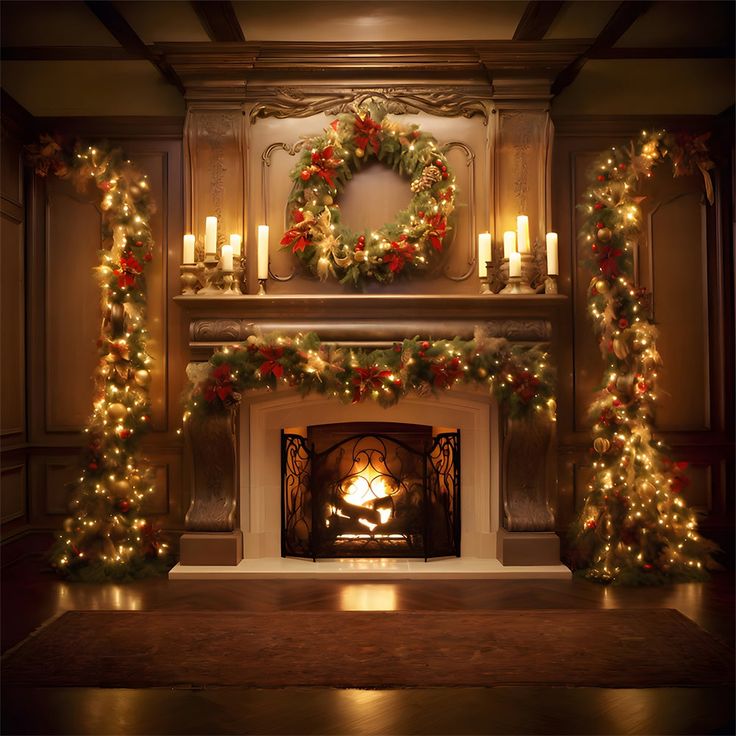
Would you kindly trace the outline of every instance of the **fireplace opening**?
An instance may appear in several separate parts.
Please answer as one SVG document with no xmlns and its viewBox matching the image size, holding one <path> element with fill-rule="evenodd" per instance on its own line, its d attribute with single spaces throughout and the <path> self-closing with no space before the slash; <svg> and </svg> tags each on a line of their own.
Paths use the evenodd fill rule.
<svg viewBox="0 0 736 736">
<path fill-rule="evenodd" d="M 460 555 L 460 430 L 412 424 L 376 422 L 318 425 L 282 430 L 282 555 L 312 558 L 372 558 L 376 557 L 429 558 Z"/>
</svg>

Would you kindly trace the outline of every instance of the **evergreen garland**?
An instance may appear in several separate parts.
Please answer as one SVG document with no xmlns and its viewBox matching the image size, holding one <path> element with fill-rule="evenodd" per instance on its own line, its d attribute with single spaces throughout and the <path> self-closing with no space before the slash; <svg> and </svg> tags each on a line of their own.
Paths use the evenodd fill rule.
<svg viewBox="0 0 736 736">
<path fill-rule="evenodd" d="M 582 512 L 572 528 L 576 556 L 575 563 L 587 578 L 603 583 L 656 584 L 676 580 L 702 580 L 713 563 L 714 545 L 698 535 L 696 517 L 681 497 L 687 463 L 673 462 L 662 442 L 654 438 L 653 419 L 657 375 L 661 362 L 656 346 L 657 330 L 647 317 L 648 294 L 634 284 L 634 247 L 640 232 L 639 181 L 651 177 L 654 166 L 667 157 L 673 161 L 675 176 L 702 172 L 710 202 L 713 194 L 708 171 L 713 167 L 705 146 L 706 136 L 669 135 L 663 131 L 652 134 L 643 133 L 639 142 L 624 149 L 614 148 L 602 155 L 592 168 L 592 181 L 580 206 L 586 215 L 581 237 L 594 274 L 589 287 L 589 310 L 606 365 L 603 384 L 592 402 L 593 434 L 593 473 Z"/>
<path fill-rule="evenodd" d="M 148 390 L 152 360 L 147 351 L 145 270 L 154 256 L 150 222 L 154 209 L 147 178 L 116 148 L 77 145 L 73 152 L 66 151 L 57 140 L 43 135 L 39 144 L 27 148 L 27 157 L 38 175 L 52 175 L 71 180 L 81 192 L 87 190 L 91 182 L 98 190 L 103 217 L 103 245 L 95 271 L 100 286 L 103 317 L 98 343 L 99 359 L 95 374 L 94 410 L 85 430 L 87 437 L 83 466 L 71 500 L 72 517 L 67 518 L 51 555 L 52 566 L 68 577 L 90 581 L 138 577 L 163 571 L 166 564 L 166 545 L 160 541 L 158 530 L 141 516 L 141 504 L 152 491 L 152 470 L 140 455 L 140 441 L 150 430 L 150 400 Z"/>
</svg>

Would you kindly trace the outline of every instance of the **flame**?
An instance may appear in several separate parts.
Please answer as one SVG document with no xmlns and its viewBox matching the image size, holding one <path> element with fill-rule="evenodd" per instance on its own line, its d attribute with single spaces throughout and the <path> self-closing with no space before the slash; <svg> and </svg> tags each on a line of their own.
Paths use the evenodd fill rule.
<svg viewBox="0 0 736 736">
<path fill-rule="evenodd" d="M 372 509 L 372 505 L 376 500 L 388 497 L 390 493 L 390 489 L 383 477 L 373 469 L 369 469 L 353 477 L 344 492 L 343 497 L 345 502 L 353 506 Z M 380 525 L 385 524 L 391 517 L 393 508 L 387 507 L 376 508 L 380 518 Z M 373 532 L 379 525 L 359 517 L 358 522 Z M 349 518 L 338 510 L 331 506 L 331 511 L 344 518 Z"/>
</svg>

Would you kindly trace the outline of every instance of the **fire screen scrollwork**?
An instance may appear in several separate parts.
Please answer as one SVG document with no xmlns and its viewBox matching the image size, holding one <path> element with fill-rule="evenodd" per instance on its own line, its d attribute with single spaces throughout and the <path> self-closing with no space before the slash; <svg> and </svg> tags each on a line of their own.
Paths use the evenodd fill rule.
<svg viewBox="0 0 736 736">
<path fill-rule="evenodd" d="M 282 555 L 317 558 L 367 557 L 397 557 L 424 558 L 460 555 L 459 494 L 460 490 L 459 433 L 441 433 L 432 438 L 430 428 L 426 427 L 426 437 L 411 444 L 389 435 L 365 433 L 348 436 L 319 451 L 309 439 L 297 434 L 282 433 Z"/>
</svg>

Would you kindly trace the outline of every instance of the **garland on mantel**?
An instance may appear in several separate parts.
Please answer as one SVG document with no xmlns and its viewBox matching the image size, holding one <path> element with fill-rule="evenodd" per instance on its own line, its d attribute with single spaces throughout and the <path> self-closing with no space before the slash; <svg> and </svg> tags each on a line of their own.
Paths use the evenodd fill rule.
<svg viewBox="0 0 736 736">
<path fill-rule="evenodd" d="M 149 388 L 152 359 L 147 352 L 145 269 L 154 256 L 150 222 L 154 209 L 147 178 L 116 148 L 77 145 L 73 152 L 65 150 L 56 139 L 42 135 L 39 144 L 27 147 L 27 157 L 39 176 L 53 175 L 72 181 L 80 192 L 86 191 L 91 181 L 99 191 L 103 228 L 99 265 L 95 269 L 101 292 L 102 323 L 98 340 L 99 359 L 95 374 L 94 410 L 85 430 L 87 441 L 83 466 L 71 499 L 72 516 L 67 518 L 51 555 L 52 566 L 68 577 L 85 580 L 124 579 L 160 571 L 165 563 L 166 545 L 160 541 L 158 529 L 141 516 L 141 503 L 153 490 L 151 469 L 139 454 L 140 441 L 151 428 Z"/>
<path fill-rule="evenodd" d="M 418 130 L 418 125 L 403 125 L 387 118 L 384 108 L 373 106 L 353 113 L 340 114 L 323 133 L 304 142 L 299 161 L 292 173 L 294 182 L 288 205 L 291 211 L 291 222 L 280 243 L 291 250 L 305 267 L 322 280 L 333 277 L 357 287 L 372 280 L 388 284 L 397 277 L 427 270 L 436 256 L 442 252 L 451 227 L 450 219 L 455 206 L 454 176 L 444 153 L 433 136 Z M 376 231 L 354 234 L 342 224 L 339 204 L 334 200 L 352 177 L 372 156 L 408 178 L 413 196 L 409 206 L 397 214 L 395 221 Z"/>
<path fill-rule="evenodd" d="M 291 337 L 276 333 L 260 336 L 252 335 L 241 345 L 223 348 L 212 356 L 191 388 L 184 417 L 228 413 L 239 403 L 245 390 L 275 389 L 280 385 L 296 386 L 302 395 L 316 393 L 333 397 L 345 403 L 359 403 L 370 399 L 387 408 L 411 392 L 426 395 L 463 383 L 474 383 L 487 386 L 512 417 L 529 417 L 539 413 L 555 418 L 554 372 L 549 364 L 547 355 L 541 348 L 513 345 L 504 339 L 486 337 L 479 331 L 473 340 L 454 339 L 429 341 L 418 338 L 407 339 L 386 349 L 347 348 L 321 342 L 314 332 Z"/>
<path fill-rule="evenodd" d="M 603 386 L 590 405 L 593 422 L 593 474 L 582 511 L 573 528 L 579 566 L 587 578 L 603 583 L 646 584 L 704 578 L 706 568 L 715 566 L 710 554 L 716 547 L 698 535 L 695 513 L 687 507 L 680 494 L 687 481 L 684 473 L 687 463 L 673 462 L 653 433 L 657 375 L 661 361 L 656 346 L 657 331 L 648 317 L 647 292 L 634 284 L 634 249 L 641 230 L 639 205 L 644 198 L 636 195 L 640 180 L 651 177 L 654 166 L 667 157 L 673 162 L 674 176 L 702 172 L 709 202 L 714 201 L 709 171 L 712 167 L 705 144 L 708 136 L 673 135 L 662 132 L 643 133 L 639 142 L 626 148 L 611 148 L 592 167 L 592 181 L 580 206 L 586 215 L 581 236 L 594 273 L 588 292 L 590 313 L 606 364 Z"/>
</svg>

